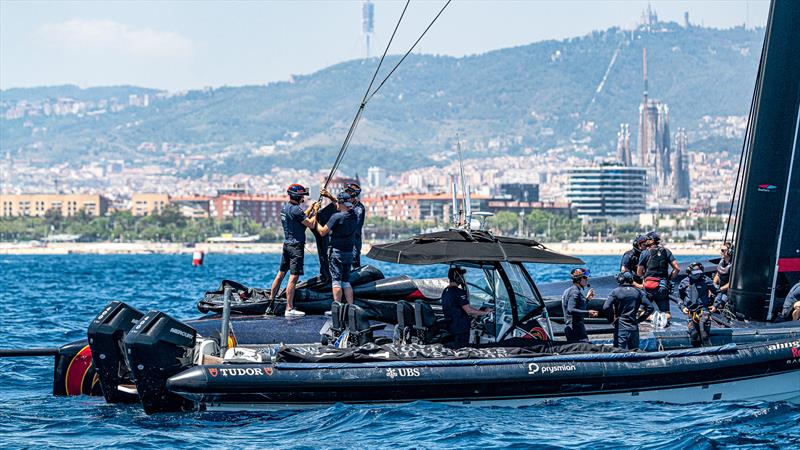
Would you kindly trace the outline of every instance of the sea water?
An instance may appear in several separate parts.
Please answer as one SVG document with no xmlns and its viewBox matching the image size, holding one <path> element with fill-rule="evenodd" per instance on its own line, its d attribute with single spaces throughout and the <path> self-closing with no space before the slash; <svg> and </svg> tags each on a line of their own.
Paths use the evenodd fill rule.
<svg viewBox="0 0 800 450">
<path fill-rule="evenodd" d="M 494 447 L 581 448 L 710 448 L 727 447 L 800 448 L 800 405 L 761 402 L 684 405 L 616 402 L 597 403 L 578 400 L 555 400 L 542 405 L 521 408 L 453 406 L 424 402 L 385 406 L 360 406 L 338 405 L 314 410 L 246 413 L 203 412 L 147 416 L 138 405 L 108 405 L 99 397 L 55 397 L 51 396 L 53 363 L 51 357 L 0 359 L 0 447 L 7 448 L 196 448 L 490 448 Z M 85 338 L 89 322 L 109 300 L 122 300 L 143 311 L 158 308 L 182 320 L 198 317 L 195 304 L 205 291 L 216 289 L 222 279 L 232 279 L 254 287 L 269 287 L 280 257 L 276 255 L 210 255 L 203 267 L 191 268 L 191 255 L 122 255 L 0 256 L 0 348 L 47 347 Z M 583 257 L 594 276 L 611 275 L 618 269 L 619 257 Z M 565 279 L 570 267 L 538 266 L 529 268 L 539 283 Z M 430 267 L 392 265 L 370 261 L 390 276 L 405 273 L 414 276 L 431 276 Z M 316 273 L 318 266 L 313 255 L 306 258 L 307 277 Z M 433 276 L 443 276 L 444 266 L 439 266 Z"/>
</svg>

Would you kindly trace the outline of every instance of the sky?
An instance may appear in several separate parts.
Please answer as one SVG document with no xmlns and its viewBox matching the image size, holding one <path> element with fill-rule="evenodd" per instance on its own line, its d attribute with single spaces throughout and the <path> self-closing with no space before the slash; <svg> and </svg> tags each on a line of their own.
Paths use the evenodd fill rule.
<svg viewBox="0 0 800 450">
<path fill-rule="evenodd" d="M 175 91 L 207 87 L 261 84 L 288 79 L 293 74 L 307 74 L 339 62 L 366 57 L 365 38 L 361 31 L 361 1 L 146 1 L 34 1 L 0 0 L 0 89 L 74 83 L 83 87 L 127 84 Z M 657 1 L 551 0 L 507 1 L 454 0 L 419 45 L 415 52 L 456 57 L 547 40 L 573 37 L 616 26 L 632 29 L 638 21 L 649 2 L 662 20 L 682 23 L 685 10 L 692 23 L 721 28 L 743 25 L 764 26 L 770 3 L 765 0 L 669 0 Z M 393 44 L 390 54 L 404 54 L 446 0 L 412 0 Z M 375 4 L 375 21 L 371 55 L 381 54 L 406 2 L 377 0 Z"/>
</svg>

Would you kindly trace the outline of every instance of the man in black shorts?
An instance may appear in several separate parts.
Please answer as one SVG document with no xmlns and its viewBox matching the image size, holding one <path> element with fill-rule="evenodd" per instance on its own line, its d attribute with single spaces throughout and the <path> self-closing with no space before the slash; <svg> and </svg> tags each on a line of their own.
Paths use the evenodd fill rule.
<svg viewBox="0 0 800 450">
<path fill-rule="evenodd" d="M 332 280 L 332 290 L 334 301 L 341 302 L 343 294 L 349 304 L 353 304 L 353 291 L 349 281 L 350 272 L 352 267 L 355 244 L 355 236 L 358 226 L 358 219 L 355 211 L 352 197 L 344 191 L 337 196 L 337 212 L 331 216 L 326 225 L 316 225 L 317 232 L 323 237 L 331 233 L 329 266 Z"/>
<path fill-rule="evenodd" d="M 309 195 L 309 190 L 299 184 L 291 184 L 287 190 L 289 197 L 289 202 L 284 205 L 281 212 L 281 220 L 285 237 L 280 266 L 271 288 L 271 298 L 275 298 L 287 272 L 291 273 L 286 290 L 286 296 L 287 304 L 285 312 L 285 317 L 301 317 L 306 314 L 301 311 L 294 309 L 293 300 L 296 284 L 303 273 L 304 263 L 304 247 L 306 240 L 305 229 L 316 227 L 316 218 L 308 218 L 318 206 L 316 202 L 304 211 L 300 206 L 304 201 L 304 197 Z"/>
</svg>

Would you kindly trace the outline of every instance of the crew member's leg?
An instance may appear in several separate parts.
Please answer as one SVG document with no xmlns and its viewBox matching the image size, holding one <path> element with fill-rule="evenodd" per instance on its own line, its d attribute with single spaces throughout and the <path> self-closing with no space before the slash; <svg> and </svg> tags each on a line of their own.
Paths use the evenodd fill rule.
<svg viewBox="0 0 800 450">
<path fill-rule="evenodd" d="M 671 321 L 670 302 L 670 290 L 665 286 L 663 286 L 658 288 L 657 295 L 657 301 L 656 301 L 659 311 L 665 313 L 667 321 L 667 325 L 668 327 Z"/>
<path fill-rule="evenodd" d="M 339 252 L 333 249 L 329 256 L 329 270 L 331 275 L 333 300 L 340 303 L 342 300 L 343 293 L 341 260 Z"/>
<path fill-rule="evenodd" d="M 792 309 L 793 308 L 790 316 L 791 320 L 796 321 L 800 320 L 800 301 L 793 303 Z"/>
<path fill-rule="evenodd" d="M 284 242 L 282 249 L 282 254 L 280 263 L 279 270 L 272 284 L 270 292 L 270 298 L 274 299 L 277 295 L 284 278 L 286 274 L 290 269 L 290 264 L 291 256 L 289 252 L 288 245 Z"/>
<path fill-rule="evenodd" d="M 356 244 L 354 248 L 353 257 L 352 267 L 355 268 L 361 267 L 361 258 L 360 260 L 362 246 L 361 242 L 356 242 Z"/>
<path fill-rule="evenodd" d="M 351 255 L 342 254 L 340 259 L 341 263 L 341 283 L 344 295 L 345 298 L 348 304 L 353 304 L 354 300 L 353 290 L 350 281 L 350 274 L 352 261 L 352 257 L 347 257 Z"/>
<path fill-rule="evenodd" d="M 290 276 L 286 291 L 287 303 L 287 314 L 299 316 L 304 314 L 299 311 L 294 311 L 294 305 L 293 303 L 296 285 L 300 277 L 304 272 L 304 246 L 300 244 L 298 245 L 289 246 L 289 250 L 288 252 L 290 256 L 289 264 L 290 268 Z"/>
<path fill-rule="evenodd" d="M 691 344 L 694 347 L 700 347 L 702 344 L 702 339 L 700 333 L 700 318 L 697 312 L 691 310 L 688 315 L 689 316 L 688 325 L 688 330 L 690 338 Z"/>
<path fill-rule="evenodd" d="M 700 334 L 701 341 L 703 346 L 711 346 L 710 333 L 711 324 L 710 321 L 710 314 L 707 310 L 703 310 L 701 322 L 698 326 Z"/>
</svg>

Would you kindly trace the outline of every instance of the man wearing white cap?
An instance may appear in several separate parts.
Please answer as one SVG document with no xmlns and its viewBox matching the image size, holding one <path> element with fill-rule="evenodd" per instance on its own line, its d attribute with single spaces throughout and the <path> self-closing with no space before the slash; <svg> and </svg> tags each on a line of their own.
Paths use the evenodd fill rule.
<svg viewBox="0 0 800 450">
<path fill-rule="evenodd" d="M 317 230 L 321 237 L 331 233 L 330 244 L 331 249 L 329 263 L 332 281 L 333 300 L 341 303 L 343 294 L 349 304 L 353 304 L 353 291 L 349 281 L 358 226 L 358 218 L 353 208 L 354 206 L 352 196 L 345 192 L 341 192 L 337 197 L 337 213 L 334 213 L 324 226 L 317 225 Z"/>
</svg>

